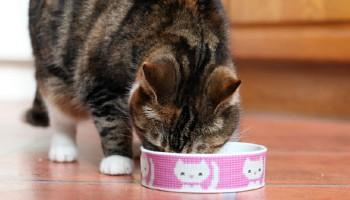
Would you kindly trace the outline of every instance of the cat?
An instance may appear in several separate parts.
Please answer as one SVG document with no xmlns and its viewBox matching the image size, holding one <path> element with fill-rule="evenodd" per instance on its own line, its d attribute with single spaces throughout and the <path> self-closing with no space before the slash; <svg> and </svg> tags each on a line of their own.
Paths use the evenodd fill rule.
<svg viewBox="0 0 350 200">
<path fill-rule="evenodd" d="M 29 11 L 29 27 L 36 69 L 37 92 L 32 107 L 26 114 L 26 121 L 34 125 L 50 127 L 53 135 L 49 152 L 49 159 L 56 162 L 74 162 L 78 155 L 75 138 L 77 124 L 81 121 L 91 118 L 95 125 L 100 136 L 104 155 L 100 165 L 100 172 L 110 175 L 130 174 L 133 168 L 132 151 L 132 131 L 136 132 L 146 149 L 158 151 L 186 153 L 213 153 L 226 143 L 239 127 L 239 87 L 241 83 L 237 76 L 228 45 L 228 24 L 220 0 L 57 0 L 31 0 Z"/>
<path fill-rule="evenodd" d="M 180 159 L 181 160 L 178 160 L 174 169 L 174 172 L 178 180 L 180 180 L 182 184 L 182 190 L 187 191 L 185 190 L 192 191 L 203 191 L 204 189 L 203 185 L 204 181 L 206 181 L 210 175 L 210 170 L 209 166 L 206 161 L 202 160 L 201 161 L 200 163 L 196 164 L 190 163 L 186 163 Z M 212 177 L 209 185 L 207 189 L 210 190 L 210 189 L 214 189 L 217 187 L 219 180 L 219 169 L 216 163 L 215 162 L 211 162 L 212 170 Z"/>
<path fill-rule="evenodd" d="M 141 180 L 144 186 L 145 185 L 152 186 L 154 182 L 155 175 L 154 164 L 153 160 L 150 158 L 145 157 L 147 156 L 141 155 L 140 161 L 141 171 L 142 180 Z"/>
<path fill-rule="evenodd" d="M 262 158 L 257 159 L 259 160 L 252 160 L 248 158 L 247 158 L 244 163 L 243 170 L 244 175 L 246 176 L 249 181 L 249 182 L 248 186 L 252 187 L 261 185 L 264 171 L 264 159 Z"/>
</svg>

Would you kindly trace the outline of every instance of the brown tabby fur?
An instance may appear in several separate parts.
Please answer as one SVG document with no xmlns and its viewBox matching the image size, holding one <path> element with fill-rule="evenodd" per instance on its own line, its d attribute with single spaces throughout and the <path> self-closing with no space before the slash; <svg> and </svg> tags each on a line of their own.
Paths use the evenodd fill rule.
<svg viewBox="0 0 350 200">
<path fill-rule="evenodd" d="M 146 148 L 160 151 L 210 153 L 219 149 L 237 131 L 239 120 L 238 81 L 228 48 L 227 29 L 223 8 L 219 0 L 69 0 L 30 0 L 30 30 L 34 55 L 36 60 L 36 75 L 38 86 L 37 97 L 32 109 L 27 113 L 28 122 L 39 125 L 48 125 L 49 120 L 45 108 L 46 103 L 53 104 L 66 114 L 78 120 L 92 117 L 102 138 L 102 144 L 105 155 L 114 155 L 131 156 L 131 132 L 133 128 L 141 139 Z"/>
</svg>

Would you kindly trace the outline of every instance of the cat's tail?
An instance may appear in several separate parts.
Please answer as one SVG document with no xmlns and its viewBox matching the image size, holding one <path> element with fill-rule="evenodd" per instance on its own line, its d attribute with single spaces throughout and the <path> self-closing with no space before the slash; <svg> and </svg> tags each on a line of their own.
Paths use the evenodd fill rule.
<svg viewBox="0 0 350 200">
<path fill-rule="evenodd" d="M 211 189 L 213 190 L 217 188 L 219 181 L 219 168 L 216 162 L 212 161 L 211 163 L 212 169 L 212 179 L 210 184 L 208 188 L 209 190 Z"/>
<path fill-rule="evenodd" d="M 40 94 L 37 88 L 34 100 L 31 108 L 25 112 L 24 119 L 23 119 L 25 122 L 30 124 L 34 126 L 44 127 L 48 127 L 49 125 L 49 119 L 47 110 L 45 105 Z"/>
</svg>

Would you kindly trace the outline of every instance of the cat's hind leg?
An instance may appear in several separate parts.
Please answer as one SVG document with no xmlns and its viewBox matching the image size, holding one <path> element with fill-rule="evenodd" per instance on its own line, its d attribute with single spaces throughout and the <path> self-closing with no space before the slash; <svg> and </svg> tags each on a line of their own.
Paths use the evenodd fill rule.
<svg viewBox="0 0 350 200">
<path fill-rule="evenodd" d="M 53 135 L 51 140 L 51 144 L 49 152 L 49 160 L 56 162 L 72 162 L 76 160 L 78 155 L 76 141 L 76 132 L 77 122 L 73 119 L 64 113 L 57 107 L 53 104 L 47 103 L 49 113 L 50 121 L 50 130 L 52 131 Z"/>
</svg>

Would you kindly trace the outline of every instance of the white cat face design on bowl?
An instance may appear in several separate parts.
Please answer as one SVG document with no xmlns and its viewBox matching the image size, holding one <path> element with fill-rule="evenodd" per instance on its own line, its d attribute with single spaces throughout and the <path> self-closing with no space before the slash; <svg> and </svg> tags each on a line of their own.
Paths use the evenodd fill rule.
<svg viewBox="0 0 350 200">
<path fill-rule="evenodd" d="M 244 174 L 248 179 L 249 180 L 253 180 L 260 179 L 263 175 L 264 160 L 261 156 L 258 160 L 253 160 L 249 159 L 249 158 L 245 160 L 243 168 L 243 172 Z"/>
<path fill-rule="evenodd" d="M 209 177 L 210 173 L 210 169 L 207 163 L 203 160 L 198 164 L 194 164 L 186 163 L 181 160 L 178 160 L 175 167 L 174 171 L 176 176 L 181 182 L 186 183 L 201 183 L 207 179 Z"/>
</svg>

